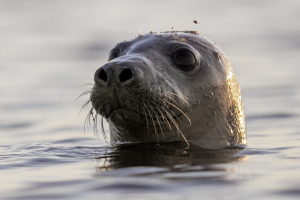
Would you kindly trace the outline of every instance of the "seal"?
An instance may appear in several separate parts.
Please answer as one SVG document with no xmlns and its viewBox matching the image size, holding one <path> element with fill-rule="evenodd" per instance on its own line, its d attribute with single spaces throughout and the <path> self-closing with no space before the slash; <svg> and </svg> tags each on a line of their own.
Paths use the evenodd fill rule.
<svg viewBox="0 0 300 200">
<path fill-rule="evenodd" d="M 243 107 L 239 85 L 227 57 L 220 48 L 208 39 L 198 35 L 196 31 L 182 32 L 164 32 L 141 35 L 132 40 L 119 43 L 110 51 L 107 62 L 95 72 L 94 79 L 95 83 L 90 93 L 90 100 L 92 107 L 88 115 L 87 120 L 92 116 L 96 124 L 93 126 L 97 128 L 97 122 L 100 116 L 103 130 L 103 117 L 109 124 L 111 143 L 138 142 L 162 142 L 185 141 L 188 145 L 193 144 L 205 148 L 216 149 L 235 146 L 242 146 L 246 144 L 246 131 Z"/>
</svg>

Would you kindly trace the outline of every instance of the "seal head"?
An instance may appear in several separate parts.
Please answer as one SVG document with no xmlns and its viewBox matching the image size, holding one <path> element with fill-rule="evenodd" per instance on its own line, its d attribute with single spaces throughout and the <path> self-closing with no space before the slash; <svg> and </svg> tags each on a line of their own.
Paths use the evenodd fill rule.
<svg viewBox="0 0 300 200">
<path fill-rule="evenodd" d="M 97 70 L 94 77 L 95 83 L 90 95 L 90 99 L 95 112 L 106 119 L 109 124 L 112 143 L 127 142 L 134 142 L 161 141 L 165 142 L 178 141 L 184 141 L 206 148 L 221 148 L 246 144 L 246 134 L 244 114 L 239 85 L 226 56 L 219 47 L 207 39 L 194 33 L 176 32 L 178 33 L 151 33 L 139 36 L 135 39 L 117 44 L 110 52 L 108 62 Z"/>
</svg>

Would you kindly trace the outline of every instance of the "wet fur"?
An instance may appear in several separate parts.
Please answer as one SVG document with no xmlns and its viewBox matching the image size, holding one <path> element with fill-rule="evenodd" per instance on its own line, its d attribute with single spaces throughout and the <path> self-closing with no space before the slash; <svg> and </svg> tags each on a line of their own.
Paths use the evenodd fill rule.
<svg viewBox="0 0 300 200">
<path fill-rule="evenodd" d="M 207 148 L 217 148 L 235 145 L 245 144 L 246 136 L 243 111 L 239 87 L 227 58 L 221 50 L 206 38 L 192 37 L 196 32 L 188 33 L 184 33 L 185 37 L 181 37 L 183 33 L 174 33 L 172 34 L 158 34 L 154 36 L 168 40 L 186 44 L 198 44 L 193 47 L 202 55 L 206 55 L 201 60 L 199 71 L 201 75 L 201 81 L 206 84 L 191 90 L 188 98 L 181 93 L 173 79 L 164 75 L 175 72 L 160 72 L 160 67 L 156 66 L 145 58 L 144 60 L 131 59 L 140 63 L 146 67 L 144 72 L 137 69 L 136 73 L 148 75 L 146 83 L 143 79 L 138 85 L 128 85 L 127 89 L 121 90 L 118 86 L 114 87 L 114 93 L 110 92 L 104 92 L 95 84 L 93 88 L 83 93 L 82 95 L 90 94 L 90 98 L 82 107 L 86 107 L 91 101 L 93 106 L 90 110 L 85 121 L 85 125 L 90 125 L 92 120 L 94 132 L 98 136 L 98 124 L 100 124 L 104 138 L 107 138 L 103 125 L 103 117 L 110 123 L 110 117 L 114 117 L 115 110 L 119 108 L 117 117 L 121 117 L 127 120 L 119 120 L 117 126 L 111 126 L 111 131 L 116 132 L 112 140 L 123 141 L 139 142 L 141 138 L 151 136 L 151 142 L 155 137 L 157 141 L 171 141 L 176 136 L 169 134 L 170 130 L 176 130 L 178 136 L 189 145 L 189 141 L 198 140 L 196 136 L 192 135 L 187 139 L 180 127 L 181 125 L 187 132 L 189 124 L 197 122 L 198 115 L 201 123 L 207 125 L 200 127 L 199 131 L 204 133 L 209 126 L 213 134 L 204 134 L 201 139 L 200 146 Z M 207 110 L 210 112 L 196 113 L 192 111 L 200 106 L 203 110 Z M 131 44 L 131 41 L 116 45 L 121 45 L 125 49 Z M 217 136 L 221 129 L 229 134 Z M 139 36 L 134 40 L 141 40 L 148 36 Z M 154 72 L 148 71 L 147 67 L 155 68 Z M 188 80 L 192 83 L 194 78 L 192 75 Z M 148 80 L 148 77 L 154 77 L 154 80 Z M 228 77 L 228 73 L 232 73 L 232 77 Z M 123 51 L 124 55 L 128 55 L 126 51 Z M 195 77 L 195 81 L 198 81 L 199 77 Z M 218 119 L 219 115 L 225 117 Z M 184 77 L 179 72 L 178 76 Z M 126 130 L 137 130 L 129 132 Z M 215 127 L 211 126 L 217 123 Z"/>
</svg>

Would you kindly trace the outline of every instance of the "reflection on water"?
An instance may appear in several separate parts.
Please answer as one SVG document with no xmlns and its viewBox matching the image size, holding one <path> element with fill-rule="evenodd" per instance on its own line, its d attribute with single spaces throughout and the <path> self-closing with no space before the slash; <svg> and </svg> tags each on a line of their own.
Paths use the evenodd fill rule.
<svg viewBox="0 0 300 200">
<path fill-rule="evenodd" d="M 218 164 L 235 162 L 246 161 L 248 156 L 237 155 L 241 149 L 227 149 L 211 150 L 199 148 L 198 146 L 188 146 L 184 143 L 177 143 L 147 143 L 125 144 L 117 145 L 112 148 L 107 149 L 107 153 L 95 157 L 94 161 L 97 172 L 102 172 L 97 175 L 101 176 L 103 172 L 110 171 L 121 168 L 140 167 L 140 166 L 149 167 L 158 167 L 169 168 L 168 172 L 175 171 L 180 171 L 176 166 L 183 166 L 180 170 L 189 171 L 195 167 L 196 171 L 225 171 L 229 169 L 225 168 L 217 168 L 213 167 L 213 164 Z M 143 173 L 143 170 L 136 170 L 135 174 Z"/>
</svg>

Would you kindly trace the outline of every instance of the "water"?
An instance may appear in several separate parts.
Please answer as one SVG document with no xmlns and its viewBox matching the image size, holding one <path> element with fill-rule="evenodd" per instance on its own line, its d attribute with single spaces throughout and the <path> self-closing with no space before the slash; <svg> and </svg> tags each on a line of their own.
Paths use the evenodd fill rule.
<svg viewBox="0 0 300 200">
<path fill-rule="evenodd" d="M 137 1 L 7 1 L 0 1 L 0 161 L 0 199 L 186 199 L 300 199 L 300 126 L 299 122 L 300 110 L 300 86 L 299 54 L 300 50 L 299 1 L 283 1 L 154 1 L 145 2 Z M 213 151 L 194 148 L 186 149 L 184 144 L 140 144 L 109 146 L 101 136 L 97 139 L 91 130 L 84 132 L 83 125 L 87 110 L 77 115 L 86 98 L 74 99 L 91 86 L 81 86 L 93 82 L 93 74 L 98 67 L 105 63 L 110 49 L 117 43 L 137 36 L 140 26 L 143 33 L 154 31 L 169 30 L 187 21 L 196 19 L 202 25 L 187 24 L 185 29 L 193 28 L 219 45 L 228 56 L 241 85 L 248 133 L 248 147 L 243 150 L 230 149 Z"/>
</svg>

